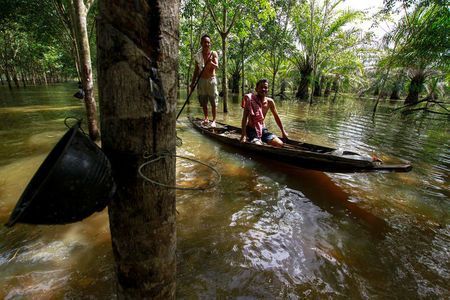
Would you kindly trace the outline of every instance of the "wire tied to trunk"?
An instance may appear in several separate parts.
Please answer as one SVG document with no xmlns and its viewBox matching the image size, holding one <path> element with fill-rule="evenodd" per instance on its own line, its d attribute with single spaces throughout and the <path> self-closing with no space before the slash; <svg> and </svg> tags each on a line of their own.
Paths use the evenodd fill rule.
<svg viewBox="0 0 450 300">
<path fill-rule="evenodd" d="M 221 175 L 216 168 L 212 166 L 195 159 L 171 153 L 167 151 L 155 154 L 151 154 L 145 153 L 144 158 L 149 160 L 140 165 L 138 172 L 141 177 L 150 183 L 171 189 L 186 190 L 198 190 L 202 191 L 216 187 L 221 180 Z M 216 176 L 216 180 L 212 182 L 206 186 L 198 187 L 184 187 L 176 185 L 174 186 L 159 182 L 150 178 L 143 174 L 143 169 L 150 164 L 154 163 L 158 161 L 169 157 L 174 157 L 179 158 L 193 162 L 197 163 L 206 167 L 212 171 Z"/>
</svg>

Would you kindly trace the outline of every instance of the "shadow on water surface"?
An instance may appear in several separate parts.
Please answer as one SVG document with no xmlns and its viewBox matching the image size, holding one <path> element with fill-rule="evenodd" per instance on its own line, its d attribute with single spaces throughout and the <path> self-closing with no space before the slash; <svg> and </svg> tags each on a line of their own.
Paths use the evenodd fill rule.
<svg viewBox="0 0 450 300">
<path fill-rule="evenodd" d="M 373 234 L 381 237 L 390 230 L 387 222 L 381 218 L 364 209 L 360 208 L 357 204 L 350 201 L 350 194 L 346 192 L 334 182 L 324 172 L 305 169 L 293 166 L 280 162 L 275 162 L 262 156 L 258 156 L 253 160 L 262 164 L 259 165 L 264 168 L 265 175 L 273 177 L 282 184 L 286 184 L 288 188 L 300 191 L 310 200 L 322 209 L 333 215 L 343 218 L 347 217 L 356 220 L 369 230 Z M 245 152 L 226 145 L 219 145 L 226 151 L 237 153 L 242 153 L 245 157 Z"/>
</svg>

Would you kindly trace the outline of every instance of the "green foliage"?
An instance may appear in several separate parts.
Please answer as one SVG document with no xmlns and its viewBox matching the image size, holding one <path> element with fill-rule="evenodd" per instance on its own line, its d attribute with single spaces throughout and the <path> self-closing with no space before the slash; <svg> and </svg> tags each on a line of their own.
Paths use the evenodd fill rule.
<svg viewBox="0 0 450 300">
<path fill-rule="evenodd" d="M 2 8 L 0 15 L 0 63 L 4 72 L 29 72 L 40 73 L 49 71 L 67 76 L 74 76 L 73 59 L 68 55 L 62 42 L 59 38 L 61 34 L 56 15 L 52 8 L 35 1 L 17 0 L 0 0 L 0 5 Z"/>
<path fill-rule="evenodd" d="M 303 2 L 295 7 L 293 16 L 297 37 L 297 41 L 300 47 L 293 51 L 293 58 L 296 63 L 298 69 L 302 76 L 311 76 L 308 81 L 319 80 L 319 75 L 345 78 L 352 74 L 355 79 L 361 72 L 362 64 L 359 54 L 358 46 L 364 42 L 364 37 L 359 31 L 349 27 L 350 24 L 362 18 L 362 13 L 358 11 L 346 10 L 339 10 L 338 7 L 342 2 L 342 0 L 337 0 L 331 1 L 327 0 L 321 1 L 309 0 Z"/>
<path fill-rule="evenodd" d="M 385 54 L 380 61 L 379 66 L 386 70 L 387 75 L 390 69 L 394 68 L 405 70 L 405 74 L 411 79 L 407 100 L 413 102 L 417 102 L 427 80 L 437 76 L 442 82 L 444 75 L 449 73 L 449 55 L 450 43 L 448 39 L 448 33 L 450 30 L 450 12 L 447 7 L 433 3 L 427 6 L 419 4 L 412 11 L 407 11 L 406 15 L 398 22 L 396 26 L 390 33 L 386 35 L 384 40 Z"/>
<path fill-rule="evenodd" d="M 220 59 L 218 76 L 222 77 L 223 64 L 222 35 L 226 33 L 227 78 L 245 82 L 250 89 L 258 78 L 267 77 L 276 88 L 283 81 L 294 85 L 299 83 L 302 70 L 311 71 L 317 81 L 320 77 L 341 79 L 349 89 L 362 90 L 385 80 L 387 89 L 394 86 L 403 80 L 397 76 L 408 74 L 404 70 L 423 69 L 428 74 L 437 74 L 440 81 L 429 88 L 439 86 L 443 81 L 448 85 L 448 68 L 450 17 L 445 1 L 415 0 L 401 1 L 385 0 L 385 7 L 393 7 L 395 3 L 409 8 L 410 14 L 400 22 L 394 31 L 386 36 L 384 47 L 376 49 L 373 42 L 374 36 L 356 29 L 352 26 L 363 18 L 362 12 L 338 9 L 343 0 L 259 0 L 255 1 L 245 0 L 182 0 L 180 14 L 179 72 L 181 83 L 190 82 L 193 70 L 193 55 L 200 49 L 200 36 L 206 33 L 212 37 L 213 49 L 219 52 Z M 70 30 L 70 0 L 0 0 L 0 67 L 3 72 L 7 66 L 13 66 L 18 70 L 31 70 L 30 65 L 38 72 L 56 72 L 76 77 L 75 58 Z M 93 6 L 88 16 L 88 29 L 90 37 L 92 59 L 94 66 L 96 61 L 95 18 L 97 7 Z M 386 76 L 387 69 L 393 70 Z M 372 70 L 377 65 L 377 71 Z"/>
<path fill-rule="evenodd" d="M 450 32 L 450 12 L 446 7 L 435 5 L 425 7 L 419 6 L 410 14 L 405 16 L 400 22 L 395 30 L 387 37 L 387 41 L 397 45 L 395 50 L 392 54 L 391 58 L 397 65 L 407 67 L 413 67 L 421 69 L 429 67 L 448 69 L 449 63 L 449 55 L 450 43 L 448 37 L 448 32 Z"/>
</svg>

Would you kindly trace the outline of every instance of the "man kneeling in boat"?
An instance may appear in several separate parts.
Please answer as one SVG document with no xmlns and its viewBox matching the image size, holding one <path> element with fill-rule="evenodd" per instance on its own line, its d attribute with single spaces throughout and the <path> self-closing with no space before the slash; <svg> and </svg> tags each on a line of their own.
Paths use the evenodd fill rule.
<svg viewBox="0 0 450 300">
<path fill-rule="evenodd" d="M 267 112 L 270 110 L 277 124 L 281 131 L 283 138 L 287 139 L 287 134 L 283 127 L 282 123 L 277 112 L 274 100 L 267 97 L 269 86 L 267 79 L 262 79 L 257 82 L 255 91 L 256 93 L 247 94 L 243 97 L 241 106 L 244 108 L 243 116 L 241 125 L 242 127 L 241 133 L 242 132 L 240 141 L 243 142 L 248 141 L 252 143 L 261 144 L 263 142 L 276 147 L 283 147 L 283 142 L 276 135 L 268 131 L 264 123 Z"/>
</svg>

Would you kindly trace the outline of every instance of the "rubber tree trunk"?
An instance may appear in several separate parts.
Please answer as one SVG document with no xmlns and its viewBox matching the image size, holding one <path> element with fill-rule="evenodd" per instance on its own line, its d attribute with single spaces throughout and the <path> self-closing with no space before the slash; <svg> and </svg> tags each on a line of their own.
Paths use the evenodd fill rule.
<svg viewBox="0 0 450 300">
<path fill-rule="evenodd" d="M 228 33 L 222 33 L 221 31 L 222 47 L 222 81 L 223 103 L 223 112 L 226 113 L 228 112 L 228 104 L 227 106 L 228 98 L 228 88 L 227 67 L 227 37 Z M 226 11 L 224 8 L 224 25 L 226 22 Z"/>
<path fill-rule="evenodd" d="M 238 94 L 239 92 L 240 75 L 239 70 L 241 68 L 238 68 L 233 72 L 232 77 L 231 87 L 232 93 Z"/>
<path fill-rule="evenodd" d="M 179 31 L 179 0 L 153 0 L 119 1 L 99 0 L 98 35 L 98 77 L 102 133 L 101 137 L 103 150 L 110 159 L 117 187 L 117 191 L 109 207 L 110 228 L 118 282 L 117 292 L 120 299 L 175 299 L 176 261 L 176 219 L 175 190 L 149 183 L 142 179 L 138 173 L 138 169 L 145 161 L 144 155 L 153 154 L 160 158 L 142 169 L 144 175 L 154 180 L 171 186 L 175 185 L 175 170 L 176 134 L 175 130 Z M 161 155 L 170 152 L 169 156 Z"/>
<path fill-rule="evenodd" d="M 73 0 L 76 18 L 77 33 L 80 52 L 81 76 L 83 89 L 85 94 L 84 99 L 86 111 L 89 134 L 90 138 L 95 141 L 99 138 L 99 133 L 97 117 L 97 111 L 96 102 L 94 96 L 94 89 L 91 60 L 87 26 L 87 10 L 83 0 Z"/>
<path fill-rule="evenodd" d="M 9 89 L 12 89 L 11 79 L 8 68 L 6 65 L 5 70 L 5 75 L 8 85 Z"/>
<path fill-rule="evenodd" d="M 19 80 L 18 78 L 17 71 L 15 67 L 12 67 L 11 70 L 11 72 L 14 83 L 16 87 L 16 88 L 20 88 Z"/>
<path fill-rule="evenodd" d="M 245 48 L 245 44 L 246 40 L 245 38 L 240 42 L 241 54 L 241 76 L 241 86 L 242 96 L 246 93 L 245 86 Z"/>
</svg>

